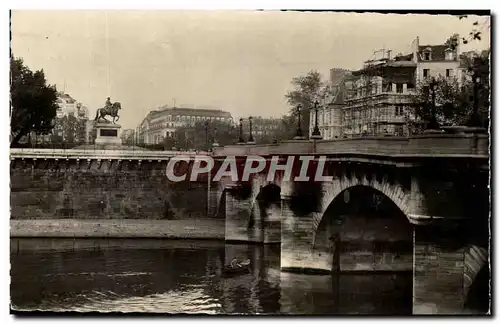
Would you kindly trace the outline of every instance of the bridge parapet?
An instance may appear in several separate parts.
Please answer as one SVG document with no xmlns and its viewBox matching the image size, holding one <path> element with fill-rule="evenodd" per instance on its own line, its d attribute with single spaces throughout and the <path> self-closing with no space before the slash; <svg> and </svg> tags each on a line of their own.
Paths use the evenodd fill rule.
<svg viewBox="0 0 500 324">
<path fill-rule="evenodd" d="M 326 154 L 345 155 L 358 154 L 401 157 L 424 157 L 428 156 L 437 157 L 465 157 L 488 158 L 489 152 L 489 139 L 488 134 L 464 133 L 454 134 L 444 133 L 425 134 L 408 137 L 385 137 L 351 138 L 328 140 L 307 140 L 285 141 L 279 144 L 261 145 L 231 145 L 214 149 L 214 156 L 281 155 L 310 154 Z"/>
<path fill-rule="evenodd" d="M 11 159 L 21 158 L 32 159 L 90 159 L 131 160 L 168 160 L 173 157 L 181 155 L 185 156 L 188 155 L 193 157 L 197 155 L 206 155 L 207 153 L 184 152 L 178 151 L 144 151 L 122 150 L 97 150 L 75 149 L 63 150 L 65 149 L 42 149 L 20 148 L 13 148 L 9 150 Z"/>
</svg>

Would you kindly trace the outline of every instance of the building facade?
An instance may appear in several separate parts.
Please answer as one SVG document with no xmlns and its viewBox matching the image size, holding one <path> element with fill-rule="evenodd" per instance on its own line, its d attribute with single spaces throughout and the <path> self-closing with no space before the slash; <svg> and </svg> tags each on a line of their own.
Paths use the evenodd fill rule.
<svg viewBox="0 0 500 324">
<path fill-rule="evenodd" d="M 345 80 L 350 77 L 351 71 L 344 69 L 334 68 L 330 70 L 330 77 L 328 83 L 328 88 L 327 95 L 324 102 L 318 109 L 318 127 L 323 139 L 334 139 L 342 136 L 342 132 L 343 112 L 342 108 L 344 104 L 346 88 L 345 87 Z M 310 114 L 309 136 L 311 136 L 315 126 L 315 111 L 311 109 Z"/>
<path fill-rule="evenodd" d="M 260 143 L 271 143 L 279 138 L 280 138 L 280 134 L 283 130 L 283 123 L 281 118 L 266 118 L 258 116 L 256 117 L 252 117 L 252 135 L 255 142 Z M 248 123 L 248 119 L 244 119 L 244 136 L 249 136 L 249 129 L 245 129 L 245 123 Z M 245 139 L 248 140 L 248 138 Z"/>
<path fill-rule="evenodd" d="M 181 127 L 190 126 L 194 125 L 198 122 L 202 122 L 214 120 L 225 122 L 232 123 L 232 118 L 230 113 L 225 111 L 212 109 L 203 109 L 168 107 L 164 106 L 156 110 L 150 111 L 137 128 L 137 139 L 139 144 L 152 145 L 162 143 L 163 139 L 167 137 L 173 137 L 177 129 Z"/>
<path fill-rule="evenodd" d="M 344 135 L 348 137 L 355 136 L 404 136 L 409 135 L 408 121 L 415 118 L 411 105 L 413 96 L 415 95 L 418 84 L 432 78 L 441 76 L 447 78 L 461 80 L 463 72 L 460 62 L 459 45 L 452 49 L 445 44 L 435 45 L 420 45 L 419 36 L 412 43 L 412 53 L 405 55 L 401 54 L 391 57 L 391 50 L 383 51 L 380 58 L 365 62 L 364 67 L 352 73 L 352 78 L 346 82 L 346 104 L 344 108 Z"/>
<path fill-rule="evenodd" d="M 349 72 L 338 69 L 332 69 L 330 78 L 331 90 L 327 100 L 318 112 L 318 125 L 324 139 L 364 136 L 405 136 L 409 134 L 408 121 L 415 118 L 411 104 L 419 83 L 432 78 L 441 76 L 447 78 L 461 80 L 464 75 L 464 69 L 461 64 L 459 46 L 452 48 L 445 44 L 435 45 L 421 45 L 418 36 L 411 44 L 411 53 L 391 56 L 391 50 L 378 51 L 371 60 L 365 61 L 362 69 L 355 71 Z M 314 111 L 311 111 L 311 133 L 314 126 L 315 120 Z"/>
<path fill-rule="evenodd" d="M 88 108 L 66 93 L 58 92 L 56 103 L 57 105 L 56 116 L 53 120 L 53 128 L 50 134 L 40 135 L 33 133 L 27 138 L 31 137 L 30 141 L 38 143 L 89 143 L 88 129 L 89 127 L 89 113 Z"/>
</svg>

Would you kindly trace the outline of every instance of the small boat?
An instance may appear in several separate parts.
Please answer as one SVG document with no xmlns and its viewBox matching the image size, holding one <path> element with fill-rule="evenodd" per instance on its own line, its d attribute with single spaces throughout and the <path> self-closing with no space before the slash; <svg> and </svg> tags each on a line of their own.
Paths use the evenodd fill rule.
<svg viewBox="0 0 500 324">
<path fill-rule="evenodd" d="M 239 262 L 237 259 L 233 259 L 230 265 L 225 267 L 223 271 L 223 275 L 227 276 L 231 276 L 248 273 L 250 269 L 250 261 L 249 259 Z"/>
</svg>

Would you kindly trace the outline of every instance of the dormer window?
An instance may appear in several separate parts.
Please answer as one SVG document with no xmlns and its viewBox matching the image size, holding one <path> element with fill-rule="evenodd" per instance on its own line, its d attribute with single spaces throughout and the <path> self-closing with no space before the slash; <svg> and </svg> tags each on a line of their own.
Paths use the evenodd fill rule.
<svg viewBox="0 0 500 324">
<path fill-rule="evenodd" d="M 432 53 L 431 48 L 426 48 L 423 52 L 423 60 L 426 61 L 430 61 L 432 59 L 432 55 L 431 55 Z"/>
</svg>

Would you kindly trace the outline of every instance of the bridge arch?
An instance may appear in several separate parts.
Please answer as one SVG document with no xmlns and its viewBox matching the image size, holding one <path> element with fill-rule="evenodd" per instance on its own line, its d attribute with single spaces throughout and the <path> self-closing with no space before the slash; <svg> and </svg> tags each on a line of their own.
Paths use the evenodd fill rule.
<svg viewBox="0 0 500 324">
<path fill-rule="evenodd" d="M 388 177 L 384 176 L 381 178 L 374 176 L 363 175 L 360 177 L 353 177 L 349 178 L 344 176 L 333 180 L 332 182 L 323 184 L 323 196 L 321 200 L 321 206 L 320 211 L 314 214 L 313 231 L 315 233 L 322 220 L 325 213 L 334 201 L 348 190 L 357 187 L 368 187 L 386 197 L 410 220 L 409 214 L 410 214 L 409 204 L 410 200 L 410 192 L 404 188 L 402 184 L 389 181 Z"/>
<path fill-rule="evenodd" d="M 366 269 L 374 270 L 411 271 L 413 262 L 413 226 L 401 208 L 389 197 L 381 191 L 370 186 L 360 185 L 354 185 L 343 190 L 333 198 L 323 212 L 317 216 L 312 245 L 314 252 L 325 253 L 325 257 L 340 258 L 333 261 L 334 268 L 349 270 Z M 358 254 L 366 257 L 366 261 L 356 260 Z M 337 253 L 344 254 L 337 257 Z"/>
<path fill-rule="evenodd" d="M 381 191 L 371 186 L 357 184 L 343 189 L 331 199 L 322 213 L 318 215 L 318 224 L 312 238 L 312 253 L 317 263 L 322 265 L 324 270 L 331 270 L 338 286 L 334 288 L 340 299 L 354 298 L 352 304 L 345 303 L 342 307 L 356 309 L 364 306 L 356 302 L 368 299 L 382 301 L 380 305 L 372 307 L 383 309 L 382 302 L 390 305 L 400 314 L 411 314 L 413 298 L 413 266 L 414 262 L 413 243 L 413 225 L 399 207 L 396 202 Z"/>
<path fill-rule="evenodd" d="M 342 190 L 330 200 L 323 212 L 314 214 L 313 226 L 314 228 L 313 243 L 313 248 L 319 245 L 326 245 L 325 238 L 318 235 L 329 226 L 342 226 L 348 218 L 354 216 L 352 215 L 358 213 L 373 214 L 369 216 L 380 216 L 384 218 L 391 215 L 399 226 L 404 226 L 410 236 L 412 227 L 408 217 L 405 213 L 402 206 L 402 200 L 395 201 L 382 191 L 366 185 L 357 184 Z"/>
</svg>

